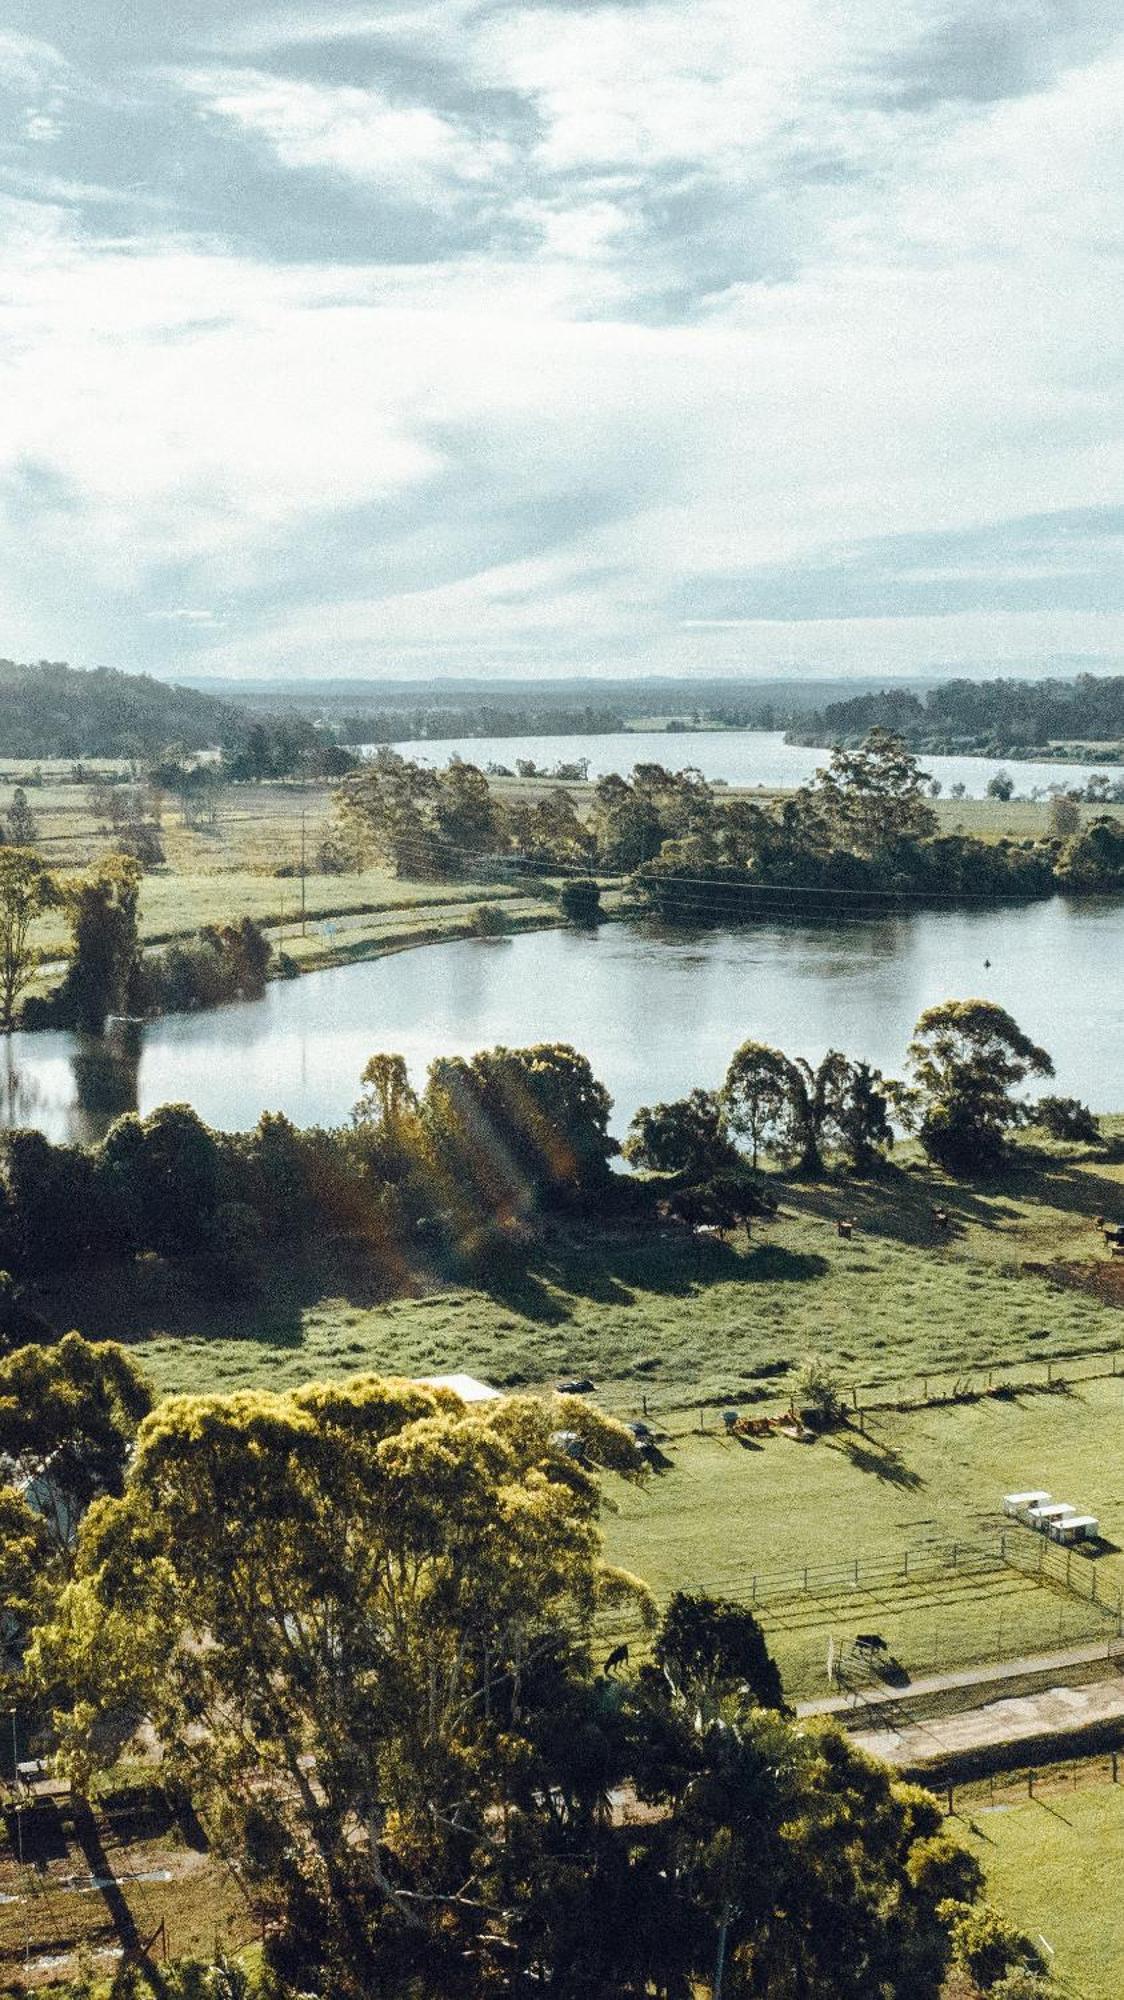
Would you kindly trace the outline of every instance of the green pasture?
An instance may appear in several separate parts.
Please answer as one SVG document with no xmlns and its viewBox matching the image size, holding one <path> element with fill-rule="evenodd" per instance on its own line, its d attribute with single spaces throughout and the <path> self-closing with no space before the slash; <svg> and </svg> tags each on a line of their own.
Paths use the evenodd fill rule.
<svg viewBox="0 0 1124 2000">
<path fill-rule="evenodd" d="M 1048 1651 L 1114 1631 L 1103 1607 L 1115 1610 L 1124 1581 L 1124 1379 L 1110 1377 L 1065 1392 L 869 1414 L 864 1434 L 851 1427 L 807 1445 L 777 1435 L 761 1442 L 727 1437 L 712 1419 L 704 1435 L 683 1421 L 668 1424 L 660 1445 L 667 1464 L 639 1490 L 614 1481 L 604 1527 L 609 1556 L 647 1579 L 661 1598 L 683 1587 L 732 1597 L 756 1607 L 793 1696 L 825 1692 L 828 1637 L 847 1647 L 859 1630 L 878 1630 L 912 1678 L 987 1658 Z M 1100 1517 L 1105 1553 L 1072 1557 L 1073 1592 L 1035 1578 L 1038 1537 L 1004 1519 L 1000 1503 L 1005 1492 L 1041 1487 Z M 976 1569 L 973 1551 L 996 1548 L 1003 1533 L 1026 1568 Z M 1094 1569 L 1099 1606 L 1086 1602 Z"/>
<path fill-rule="evenodd" d="M 1038 1943 L 1044 1939 L 1054 1953 L 1051 1963 L 1064 1992 L 1085 2000 L 1118 2000 L 1124 1989 L 1124 1924 L 1121 1920 L 1121 1880 L 1124 1875 L 1124 1786 L 1099 1784 L 1066 1792 L 1044 1792 L 1040 1799 L 989 1809 L 978 1807 L 951 1823 L 958 1837 L 966 1840 L 986 1872 L 989 1898 Z"/>
<path fill-rule="evenodd" d="M 272 1256 L 255 1287 L 235 1296 L 202 1273 L 148 1261 L 70 1275 L 44 1297 L 56 1323 L 144 1344 L 144 1362 L 162 1389 L 299 1381 L 360 1371 L 418 1373 L 464 1368 L 504 1386 L 540 1388 L 569 1373 L 589 1374 L 606 1408 L 640 1416 L 645 1404 L 669 1420 L 696 1408 L 785 1400 L 790 1373 L 810 1351 L 826 1357 L 845 1384 L 864 1384 L 860 1400 L 884 1400 L 891 1382 L 908 1401 L 969 1381 L 1045 1380 L 1047 1371 L 1081 1373 L 1081 1357 L 1120 1344 L 1122 1321 L 1108 1289 L 1121 1274 L 1106 1261 L 1094 1214 L 1124 1215 L 1122 1163 L 1058 1151 L 989 1187 L 953 1184 L 934 1174 L 891 1168 L 866 1183 L 776 1184 L 782 1210 L 776 1222 L 754 1226 L 753 1242 L 698 1242 L 645 1226 L 559 1228 L 556 1238 L 507 1263 L 493 1262 L 474 1284 L 450 1285 L 431 1269 L 407 1265 L 377 1244 L 321 1245 L 302 1260 Z M 933 1202 L 948 1205 L 955 1223 L 948 1235 L 933 1231 Z M 840 1213 L 858 1217 L 857 1233 L 847 1242 L 835 1231 Z M 1083 1282 L 1055 1282 L 1059 1269 Z"/>
</svg>

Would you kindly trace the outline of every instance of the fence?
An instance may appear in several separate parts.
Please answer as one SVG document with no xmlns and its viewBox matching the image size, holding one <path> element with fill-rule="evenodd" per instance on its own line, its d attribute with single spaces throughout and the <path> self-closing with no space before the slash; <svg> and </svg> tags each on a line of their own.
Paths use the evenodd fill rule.
<svg viewBox="0 0 1124 2000">
<path fill-rule="evenodd" d="M 995 1575 L 1008 1567 L 1088 1601 L 1120 1625 L 1124 1614 L 1120 1589 L 1110 1590 L 1098 1578 L 1096 1562 L 1072 1549 L 1063 1550 L 1028 1531 L 1015 1529 L 1001 1534 L 994 1543 L 968 1540 L 926 1542 L 905 1550 L 856 1556 L 843 1562 L 802 1564 L 791 1569 L 754 1572 L 735 1591 L 726 1591 L 754 1607 L 779 1607 L 810 1597 L 828 1598 L 844 1595 L 868 1595 L 945 1578 Z"/>
<path fill-rule="evenodd" d="M 867 1384 L 850 1384 L 843 1392 L 855 1411 L 887 1409 L 961 1401 L 968 1398 L 1030 1390 L 1047 1390 L 1124 1374 L 1124 1348 L 1117 1346 L 1070 1355 L 989 1363 L 956 1371 L 937 1371 Z"/>
<path fill-rule="evenodd" d="M 1124 1781 L 1124 1752 L 1113 1749 L 1102 1754 L 1080 1757 L 1011 1770 L 940 1786 L 940 1794 L 950 1815 L 1001 1805 L 1013 1805 L 1036 1799 L 1042 1801 L 1093 1786 L 1117 1785 Z"/>
</svg>

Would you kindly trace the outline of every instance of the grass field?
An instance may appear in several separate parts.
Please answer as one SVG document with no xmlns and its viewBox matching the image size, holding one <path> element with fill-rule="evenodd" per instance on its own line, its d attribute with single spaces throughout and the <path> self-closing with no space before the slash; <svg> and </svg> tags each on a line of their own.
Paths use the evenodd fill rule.
<svg viewBox="0 0 1124 2000">
<path fill-rule="evenodd" d="M 1028 1567 L 1037 1558 L 1037 1538 L 1003 1519 L 1000 1500 L 1009 1491 L 1039 1486 L 1099 1514 L 1106 1546 L 1099 1559 L 1074 1557 L 1075 1582 L 1086 1592 L 1095 1567 L 1098 1598 L 1115 1610 L 1124 1580 L 1124 1476 L 1124 1379 L 1091 1381 L 1065 1394 L 877 1413 L 866 1419 L 865 1436 L 850 1428 L 806 1446 L 778 1436 L 758 1444 L 672 1425 L 663 1451 L 670 1464 L 638 1490 L 615 1484 L 604 1528 L 609 1555 L 645 1578 L 662 1598 L 678 1587 L 706 1590 L 755 1605 L 792 1696 L 826 1693 L 827 1638 L 849 1645 L 857 1630 L 878 1630 L 911 1678 L 984 1659 L 1048 1651 L 1115 1630 L 1096 1605 L 1014 1568 L 977 1569 L 970 1551 L 995 1548 L 1005 1530 Z"/>
<path fill-rule="evenodd" d="M 365 1370 L 413 1373 L 463 1367 L 508 1386 L 541 1386 L 576 1370 L 592 1375 L 606 1408 L 639 1415 L 645 1395 L 660 1414 L 784 1394 L 785 1375 L 808 1351 L 824 1354 L 847 1383 L 908 1382 L 911 1399 L 972 1372 L 1016 1363 L 1032 1381 L 1043 1379 L 1049 1359 L 1061 1363 L 1119 1343 L 1124 1326 L 1111 1296 L 1121 1271 L 1105 1259 L 1093 1214 L 1124 1216 L 1124 1162 L 1058 1152 L 991 1188 L 950 1183 L 934 1173 L 890 1168 L 872 1181 L 817 1185 L 779 1182 L 780 1216 L 757 1230 L 752 1246 L 691 1241 L 667 1231 L 573 1227 L 506 1268 L 491 1267 L 486 1288 L 441 1286 L 428 1271 L 390 1271 L 360 1244 L 325 1245 L 303 1262 L 276 1258 L 253 1294 L 234 1300 L 183 1270 L 146 1260 L 68 1275 L 43 1300 L 55 1323 L 144 1343 L 146 1365 L 163 1389 L 299 1379 Z M 948 1236 L 933 1237 L 933 1200 L 949 1205 L 956 1224 Z M 846 1242 L 834 1230 L 840 1211 L 859 1217 L 859 1233 Z M 1078 1277 L 1082 1283 L 1055 1283 L 1050 1270 Z M 391 1297 L 404 1283 L 418 1296 Z"/>
<path fill-rule="evenodd" d="M 1063 1793 L 1052 1793 L 1020 1805 L 975 1809 L 966 1821 L 954 1820 L 951 1828 L 972 1848 L 986 1872 L 989 1898 L 1037 1942 L 1044 1939 L 1053 1950 L 1052 1964 L 1065 1991 L 1087 2000 L 1119 2000 L 1124 1990 L 1124 1924 L 1121 1920 L 1120 1884 L 1124 1870 L 1124 1786 L 1103 1784 Z"/>
</svg>

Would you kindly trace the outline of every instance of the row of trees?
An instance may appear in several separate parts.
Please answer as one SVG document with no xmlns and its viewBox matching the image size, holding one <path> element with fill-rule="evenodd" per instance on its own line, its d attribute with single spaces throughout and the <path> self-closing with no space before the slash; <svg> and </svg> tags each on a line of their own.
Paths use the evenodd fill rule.
<svg viewBox="0 0 1124 2000">
<path fill-rule="evenodd" d="M 658 1195 L 609 1172 L 618 1145 L 607 1130 L 612 1101 L 585 1057 L 561 1044 L 435 1060 L 422 1092 L 415 1092 L 400 1054 L 372 1056 L 349 1127 L 301 1131 L 279 1114 L 265 1114 L 251 1133 L 210 1131 L 188 1105 L 164 1106 L 144 1119 L 127 1113 L 95 1148 L 52 1144 L 36 1131 L 15 1131 L 4 1138 L 0 1179 L 0 1266 L 21 1277 L 99 1256 L 194 1256 L 216 1261 L 225 1286 L 253 1279 L 259 1253 L 270 1239 L 292 1246 L 330 1232 L 363 1237 L 389 1274 L 486 1262 L 546 1213 L 623 1204 L 641 1213 Z M 721 1089 L 638 1111 L 622 1150 L 633 1165 L 710 1186 L 715 1210 L 738 1222 L 762 1211 L 770 1196 L 754 1175 L 761 1154 L 818 1174 L 829 1148 L 864 1170 L 893 1143 L 895 1123 L 917 1130 L 929 1154 L 954 1171 L 985 1171 L 1000 1164 L 1010 1129 L 1027 1114 L 1015 1092 L 1031 1077 L 1052 1074 L 1050 1057 L 992 1002 L 947 1002 L 922 1014 L 909 1047 L 907 1081 L 890 1083 L 871 1067 L 832 1050 L 816 1065 L 751 1039 L 736 1051 Z M 1092 1114 L 1071 1100 L 1050 1098 L 1036 1111 L 1062 1139 L 1096 1138 Z"/>
<path fill-rule="evenodd" d="M 792 1163 L 799 1174 L 821 1174 L 826 1147 L 842 1154 L 857 1171 L 866 1171 L 894 1142 L 894 1123 L 917 1133 L 930 1156 L 954 1171 L 988 1170 L 1001 1162 L 1008 1133 L 1029 1113 L 1014 1093 L 1030 1078 L 1052 1076 L 1053 1061 L 999 1005 L 984 1000 L 944 1001 L 921 1014 L 907 1052 L 906 1081 L 888 1080 L 877 1070 L 831 1049 L 817 1065 L 752 1039 L 736 1051 L 719 1092 L 695 1090 L 683 1101 L 640 1108 L 622 1150 L 633 1165 L 696 1179 L 727 1169 L 737 1161 L 734 1139 L 746 1140 L 754 1169 L 762 1152 Z M 1098 1130 L 1088 1110 L 1071 1100 L 1048 1098 L 1041 1113 L 1049 1129 L 1063 1139 L 1095 1139 Z"/>
<path fill-rule="evenodd" d="M 422 1094 L 413 1091 L 401 1056 L 376 1056 L 368 1066 L 353 1123 L 340 1131 L 299 1130 L 281 1115 L 265 1114 L 251 1133 L 227 1134 L 210 1131 L 189 1106 L 164 1106 L 143 1120 L 131 1113 L 117 1120 L 98 1147 L 53 1145 L 35 1130 L 9 1133 L 4 1141 L 0 1201 L 0 1265 L 20 1276 L 98 1256 L 130 1256 L 142 1251 L 216 1259 L 225 1286 L 253 1274 L 257 1252 L 271 1239 L 292 1247 L 328 1232 L 362 1236 L 390 1275 L 419 1262 L 474 1259 L 517 1236 L 522 1222 L 543 1210 L 599 1202 L 613 1192 L 608 1163 L 617 1149 L 607 1130 L 611 1101 L 584 1057 L 561 1045 L 542 1045 L 435 1061 Z"/>
<path fill-rule="evenodd" d="M 455 758 L 443 771 L 414 763 L 385 748 L 346 779 L 337 797 L 342 814 L 371 852 L 399 873 L 423 878 L 470 872 L 485 858 L 541 871 L 601 871 L 630 875 L 638 892 L 665 918 L 684 922 L 752 915 L 763 909 L 806 909 L 808 897 L 840 910 L 888 896 L 935 899 L 1047 895 L 1059 886 L 1075 892 L 1124 886 L 1124 829 L 1107 817 L 1061 841 L 986 841 L 939 833 L 925 774 L 900 739 L 875 730 L 860 750 L 837 750 L 815 780 L 776 805 L 723 796 L 696 771 L 639 764 L 628 778 L 613 774 L 598 781 L 583 817 L 565 787 L 555 786 L 539 801 L 502 802 L 478 768 Z"/>
<path fill-rule="evenodd" d="M 373 1377 L 289 1392 L 170 1398 L 154 1409 L 147 1384 L 123 1349 L 70 1336 L 55 1348 L 23 1350 L 0 1362 L 0 1457 L 14 1483 L 0 1489 L 0 1589 L 8 1644 L 4 1696 L 37 1717 L 39 1742 L 82 1795 L 128 1751 L 191 1808 L 262 1922 L 270 1994 L 429 2000 L 546 1993 L 564 2000 L 736 2000 L 936 2000 L 952 1964 L 994 1995 L 1042 1991 L 1034 1949 L 981 1902 L 981 1868 L 946 1832 L 937 1801 L 854 1748 L 835 1726 L 796 1723 L 754 1617 L 742 1607 L 679 1593 L 659 1617 L 642 1582 L 605 1564 L 597 1525 L 605 1474 L 639 1482 L 645 1471 L 632 1434 L 578 1398 L 510 1398 L 469 1409 L 447 1392 Z M 605 1620 L 614 1632 L 650 1634 L 650 1663 L 612 1675 L 597 1666 Z M 172 1967 L 152 1975 L 155 1992 L 179 1991 Z"/>
</svg>

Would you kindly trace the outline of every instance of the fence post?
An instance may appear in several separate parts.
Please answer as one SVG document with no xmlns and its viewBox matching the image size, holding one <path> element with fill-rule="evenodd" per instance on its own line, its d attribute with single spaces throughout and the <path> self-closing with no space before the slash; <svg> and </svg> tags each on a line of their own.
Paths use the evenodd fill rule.
<svg viewBox="0 0 1124 2000">
<path fill-rule="evenodd" d="M 854 1585 L 858 1589 L 859 1581 L 859 1560 L 857 1555 L 854 1562 Z"/>
<path fill-rule="evenodd" d="M 1028 1796 L 1032 1798 L 1034 1790 L 1034 1772 L 1031 1768 L 1027 1773 L 1028 1791 Z"/>
<path fill-rule="evenodd" d="M 1047 1386 L 1052 1386 L 1052 1369 L 1053 1365 L 1051 1361 L 1047 1361 Z"/>
<path fill-rule="evenodd" d="M 947 1786 L 947 1812 L 948 1816 L 953 1816 L 954 1812 L 954 1790 L 951 1784 Z"/>
</svg>

